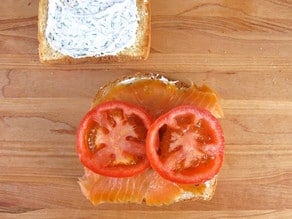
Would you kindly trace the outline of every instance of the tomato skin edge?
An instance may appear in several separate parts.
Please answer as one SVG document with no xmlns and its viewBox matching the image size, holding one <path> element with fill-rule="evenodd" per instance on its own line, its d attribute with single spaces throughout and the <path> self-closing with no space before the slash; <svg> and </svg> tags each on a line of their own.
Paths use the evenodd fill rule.
<svg viewBox="0 0 292 219">
<path fill-rule="evenodd" d="M 178 173 L 174 174 L 164 168 L 163 167 L 159 157 L 157 154 L 157 151 L 159 147 L 159 138 L 158 134 L 161 127 L 165 124 L 167 124 L 168 117 L 172 117 L 174 112 L 178 110 L 181 110 L 195 107 L 196 106 L 190 105 L 182 105 L 184 106 L 179 106 L 162 115 L 154 121 L 150 127 L 147 134 L 146 143 L 146 153 L 149 161 L 152 168 L 157 172 L 164 178 L 171 181 L 176 183 L 187 184 L 200 184 L 205 182 L 213 178 L 219 171 L 222 166 L 223 162 L 224 141 L 224 137 L 222 129 L 219 123 L 215 123 L 216 129 L 219 133 L 217 137 L 219 141 L 219 149 L 218 153 L 214 159 L 213 166 L 209 169 L 209 173 L 201 174 L 197 177 L 192 177 L 188 178 L 184 176 L 180 176 Z M 196 107 L 199 111 L 203 112 L 214 121 L 218 121 L 209 111 Z"/>
<path fill-rule="evenodd" d="M 153 120 L 149 113 L 142 108 L 138 106 L 121 101 L 117 101 L 113 100 L 115 101 L 110 101 L 99 104 L 88 111 L 82 119 L 78 127 L 77 132 L 76 138 L 77 150 L 78 157 L 81 163 L 86 167 L 92 171 L 98 174 L 111 177 L 130 177 L 142 172 L 149 168 L 150 164 L 147 158 L 146 153 L 144 159 L 138 164 L 134 166 L 136 167 L 131 166 L 127 167 L 128 166 L 122 166 L 105 169 L 101 168 L 94 160 L 94 155 L 87 146 L 86 138 L 88 130 L 89 132 L 88 126 L 92 117 L 97 111 L 115 104 L 120 104 L 126 107 L 134 108 L 137 116 L 142 116 L 144 124 L 148 130 L 153 121 Z"/>
</svg>

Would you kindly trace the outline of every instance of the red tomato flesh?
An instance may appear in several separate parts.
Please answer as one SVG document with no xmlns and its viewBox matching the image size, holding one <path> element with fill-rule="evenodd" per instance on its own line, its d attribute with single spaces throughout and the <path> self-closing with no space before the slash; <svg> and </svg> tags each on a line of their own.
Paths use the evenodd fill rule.
<svg viewBox="0 0 292 219">
<path fill-rule="evenodd" d="M 188 184 L 200 184 L 214 177 L 218 172 L 222 165 L 223 159 L 224 139 L 222 129 L 218 121 L 209 111 L 193 106 L 186 105 L 188 106 L 179 106 L 160 116 L 149 128 L 146 141 L 146 146 L 147 156 L 153 169 L 166 179 L 177 183 Z"/>
<path fill-rule="evenodd" d="M 135 175 L 145 170 L 150 166 L 146 154 L 146 148 L 145 144 L 147 132 L 152 122 L 152 118 L 146 111 L 139 107 L 134 105 L 119 101 L 110 101 L 98 105 L 89 111 L 82 120 L 78 129 L 77 138 L 77 149 L 80 161 L 88 168 L 94 172 L 105 176 L 118 177 L 127 177 Z"/>
</svg>

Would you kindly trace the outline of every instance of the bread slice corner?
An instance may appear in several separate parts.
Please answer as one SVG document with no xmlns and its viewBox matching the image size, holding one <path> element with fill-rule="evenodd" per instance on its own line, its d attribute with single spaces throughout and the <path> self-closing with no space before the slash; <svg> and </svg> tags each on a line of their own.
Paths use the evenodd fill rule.
<svg viewBox="0 0 292 219">
<path fill-rule="evenodd" d="M 136 34 L 136 40 L 134 44 L 130 47 L 126 48 L 120 52 L 116 55 L 100 56 L 88 57 L 80 58 L 76 58 L 65 55 L 53 49 L 49 44 L 45 36 L 46 27 L 48 16 L 48 4 L 50 0 L 39 0 L 38 21 L 38 30 L 39 52 L 39 58 L 41 63 L 54 64 L 70 64 L 85 63 L 108 62 L 124 62 L 134 60 L 145 60 L 148 58 L 150 50 L 151 32 L 151 13 L 150 4 L 149 0 L 136 0 L 138 11 L 139 20 L 138 27 Z"/>
</svg>

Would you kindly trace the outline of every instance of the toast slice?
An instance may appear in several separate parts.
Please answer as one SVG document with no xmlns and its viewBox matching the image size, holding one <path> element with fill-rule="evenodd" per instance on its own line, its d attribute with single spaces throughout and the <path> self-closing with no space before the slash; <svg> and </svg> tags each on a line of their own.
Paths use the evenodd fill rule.
<svg viewBox="0 0 292 219">
<path fill-rule="evenodd" d="M 71 51 L 75 49 L 69 43 L 57 48 L 52 43 L 58 36 L 62 35 L 63 27 L 59 28 L 58 33 L 53 38 L 49 39 L 46 33 L 47 29 L 48 19 L 54 17 L 55 10 L 48 14 L 50 1 L 59 2 L 60 5 L 71 4 L 61 0 L 39 0 L 38 23 L 39 56 L 41 63 L 63 64 L 78 63 L 112 62 L 123 62 L 133 60 L 143 60 L 147 59 L 150 51 L 151 29 L 150 21 L 151 17 L 150 5 L 149 0 L 124 0 L 127 2 L 132 2 L 135 6 L 137 10 L 137 22 L 135 35 L 130 39 L 133 39 L 130 44 L 116 52 L 112 53 L 103 53 L 100 47 L 94 56 L 93 53 L 81 55 L 74 55 Z M 101 38 L 99 34 L 102 32 L 95 29 L 93 34 L 97 35 L 97 38 L 93 40 L 98 42 Z M 71 27 L 69 31 L 74 35 L 74 31 L 80 27 Z M 72 36 L 72 41 L 76 40 L 76 44 L 79 44 L 79 39 Z M 121 0 L 112 0 L 112 5 L 117 4 L 114 2 L 121 2 Z M 87 43 L 88 48 L 85 49 L 85 51 L 92 48 L 90 44 Z M 87 17 L 85 11 L 84 18 L 86 22 Z M 65 6 L 61 9 L 64 14 Z M 63 35 L 63 38 L 67 39 L 67 35 Z M 67 53 L 63 51 L 64 47 L 68 52 Z M 67 11 L 71 8 L 67 5 Z M 94 8 L 90 8 L 90 10 L 94 10 Z M 108 12 L 103 12 L 103 15 Z M 81 2 L 78 0 L 74 2 Z M 84 40 L 87 37 L 83 37 Z"/>
<path fill-rule="evenodd" d="M 157 173 L 151 169 L 132 177 L 122 178 L 118 178 L 102 176 L 93 172 L 85 167 L 83 176 L 79 179 L 78 183 L 84 196 L 95 205 L 103 203 L 145 203 L 150 206 L 155 206 L 168 205 L 182 201 L 191 200 L 211 200 L 215 192 L 217 181 L 217 176 L 199 185 L 192 185 L 178 184 L 164 179 Z M 123 77 L 109 83 L 100 88 L 97 92 L 92 103 L 92 107 L 100 103 L 112 100 L 117 100 L 126 101 L 141 106 L 145 109 L 155 118 L 160 114 L 168 110 L 168 106 L 172 108 L 176 104 L 181 104 L 181 101 L 186 101 L 190 104 L 198 103 L 202 107 L 208 109 L 212 114 L 218 118 L 223 117 L 223 113 L 216 94 L 211 89 L 206 86 L 198 87 L 194 84 L 190 84 L 177 80 L 173 80 L 157 74 L 151 73 L 136 73 L 138 74 Z"/>
</svg>

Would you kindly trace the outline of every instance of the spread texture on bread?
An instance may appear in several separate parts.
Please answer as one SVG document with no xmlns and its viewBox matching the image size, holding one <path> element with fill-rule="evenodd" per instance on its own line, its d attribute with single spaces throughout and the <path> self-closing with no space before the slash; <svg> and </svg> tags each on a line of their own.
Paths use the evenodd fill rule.
<svg viewBox="0 0 292 219">
<path fill-rule="evenodd" d="M 150 46 L 150 6 L 148 0 L 94 0 L 90 1 L 76 0 L 40 0 L 39 7 L 38 27 L 39 53 L 40 61 L 44 63 L 75 63 L 105 61 L 123 61 L 145 59 L 148 57 Z"/>
</svg>

